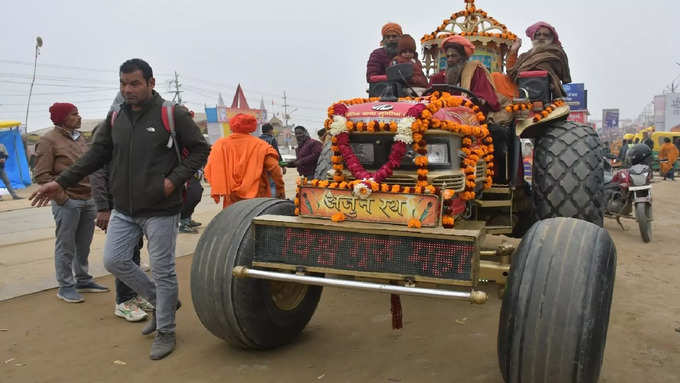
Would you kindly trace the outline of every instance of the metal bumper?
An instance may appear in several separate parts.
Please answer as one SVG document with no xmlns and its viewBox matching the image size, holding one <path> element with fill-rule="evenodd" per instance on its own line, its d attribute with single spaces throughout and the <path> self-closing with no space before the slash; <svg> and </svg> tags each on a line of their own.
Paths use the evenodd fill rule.
<svg viewBox="0 0 680 383">
<path fill-rule="evenodd" d="M 264 279 L 287 282 L 291 282 L 311 285 L 335 287 L 377 292 L 391 294 L 421 296 L 426 297 L 451 299 L 468 301 L 472 303 L 482 304 L 486 302 L 488 298 L 486 292 L 474 290 L 467 292 L 402 286 L 349 280 L 334 279 L 268 271 L 253 269 L 242 266 L 236 266 L 233 270 L 233 276 L 243 278 L 247 277 L 258 279 Z"/>
</svg>

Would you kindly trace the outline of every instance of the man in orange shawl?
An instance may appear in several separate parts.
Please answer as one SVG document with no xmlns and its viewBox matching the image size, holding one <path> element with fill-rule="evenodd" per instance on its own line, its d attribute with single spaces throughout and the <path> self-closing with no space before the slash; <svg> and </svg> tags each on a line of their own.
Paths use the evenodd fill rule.
<svg viewBox="0 0 680 383">
<path fill-rule="evenodd" d="M 232 134 L 227 137 L 219 139 L 212 147 L 205 169 L 205 176 L 211 186 L 211 195 L 217 204 L 223 197 L 223 209 L 239 200 L 261 197 L 270 197 L 268 175 L 272 178 L 275 184 L 277 198 L 285 198 L 284 184 L 281 170 L 278 163 L 278 155 L 275 149 L 264 141 L 250 134 L 256 130 L 257 122 L 253 116 L 242 114 L 238 114 L 229 120 Z"/>
<path fill-rule="evenodd" d="M 678 158 L 679 152 L 677 147 L 673 143 L 672 145 L 671 141 L 669 137 L 664 138 L 664 143 L 660 149 L 658 157 L 660 161 L 660 171 L 664 178 L 663 179 L 669 178 L 670 180 L 674 181 L 674 164 Z"/>
</svg>

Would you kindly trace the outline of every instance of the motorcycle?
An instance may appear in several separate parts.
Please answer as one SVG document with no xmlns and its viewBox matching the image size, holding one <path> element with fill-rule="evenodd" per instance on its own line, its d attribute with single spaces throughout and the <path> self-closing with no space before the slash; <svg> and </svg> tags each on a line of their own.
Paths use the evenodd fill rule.
<svg viewBox="0 0 680 383">
<path fill-rule="evenodd" d="M 628 218 L 635 219 L 638 223 L 642 240 L 646 243 L 651 241 L 652 235 L 651 223 L 652 219 L 652 195 L 651 190 L 652 170 L 647 162 L 652 153 L 646 145 L 637 145 L 628 151 L 634 151 L 628 155 L 626 163 L 633 164 L 629 167 L 625 167 L 614 172 L 609 162 L 605 160 L 605 216 L 616 219 L 618 224 L 625 230 L 620 218 Z"/>
</svg>

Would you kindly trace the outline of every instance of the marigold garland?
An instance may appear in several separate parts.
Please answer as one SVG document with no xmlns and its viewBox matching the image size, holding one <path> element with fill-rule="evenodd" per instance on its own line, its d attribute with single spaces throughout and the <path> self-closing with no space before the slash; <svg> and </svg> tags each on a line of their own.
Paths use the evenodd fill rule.
<svg viewBox="0 0 680 383">
<path fill-rule="evenodd" d="M 545 107 L 542 111 L 535 113 L 533 120 L 534 122 L 538 122 L 549 115 L 551 113 L 557 108 L 566 104 L 563 100 L 555 100 L 549 105 Z"/>
<path fill-rule="evenodd" d="M 418 178 L 415 186 L 424 187 L 428 186 L 428 169 L 427 144 L 423 135 L 429 128 L 446 130 L 463 136 L 462 149 L 470 161 L 463 161 L 463 171 L 466 177 L 465 191 L 461 195 L 466 201 L 475 197 L 474 191 L 476 184 L 475 174 L 476 162 L 483 158 L 487 163 L 487 171 L 484 188 L 491 187 L 493 172 L 493 156 L 488 156 L 494 151 L 487 125 L 483 123 L 486 119 L 479 107 L 461 96 L 454 96 L 446 92 L 435 92 L 427 98 L 403 98 L 399 101 L 421 101 L 409 109 L 407 116 L 398 124 L 393 121 L 386 123 L 382 121 L 359 122 L 355 124 L 344 117 L 348 110 L 347 105 L 359 104 L 363 102 L 372 102 L 377 99 L 355 99 L 338 102 L 327 109 L 329 117 L 324 124 L 333 137 L 333 167 L 336 172 L 333 180 L 339 182 L 344 180 L 343 166 L 341 162 L 344 161 L 355 178 L 362 180 L 374 179 L 379 182 L 390 176 L 393 168 L 398 167 L 402 153 L 401 145 L 394 146 L 412 140 L 412 148 L 418 154 L 414 160 L 416 165 Z M 364 170 L 348 144 L 349 140 L 347 133 L 354 131 L 363 131 L 365 125 L 366 129 L 397 132 L 398 142 L 395 142 L 389 161 L 373 174 Z M 433 117 L 441 108 L 465 106 L 475 113 L 480 126 L 469 126 L 450 121 L 442 121 Z M 411 136 L 406 135 L 403 128 L 409 124 L 411 129 Z"/>
</svg>

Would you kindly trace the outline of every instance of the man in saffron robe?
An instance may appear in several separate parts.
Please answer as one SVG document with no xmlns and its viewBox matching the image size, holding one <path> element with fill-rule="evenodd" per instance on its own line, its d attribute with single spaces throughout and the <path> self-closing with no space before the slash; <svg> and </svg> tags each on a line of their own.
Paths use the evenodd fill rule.
<svg viewBox="0 0 680 383">
<path fill-rule="evenodd" d="M 490 112 L 498 112 L 501 107 L 492 79 L 488 71 L 483 64 L 475 60 L 469 60 L 470 56 L 474 53 L 475 47 L 469 40 L 459 35 L 455 35 L 446 39 L 442 42 L 441 50 L 447 56 L 447 68 L 440 72 L 431 76 L 430 81 L 430 85 L 441 84 L 447 84 L 468 89 L 484 102 L 482 109 L 486 114 Z"/>
<path fill-rule="evenodd" d="M 677 147 L 671 143 L 670 137 L 664 138 L 664 143 L 660 149 L 658 157 L 660 161 L 660 171 L 664 178 L 665 181 L 667 178 L 674 181 L 674 165 L 678 158 L 679 152 Z"/>
<path fill-rule="evenodd" d="M 229 120 L 232 132 L 229 136 L 218 140 L 212 147 L 205 169 L 205 176 L 211 186 L 211 195 L 217 204 L 223 198 L 223 209 L 240 200 L 261 197 L 270 197 L 269 176 L 273 179 L 276 186 L 276 198 L 285 198 L 284 184 L 277 151 L 266 142 L 250 134 L 256 130 L 257 122 L 253 116 L 242 114 L 238 114 Z"/>
</svg>

